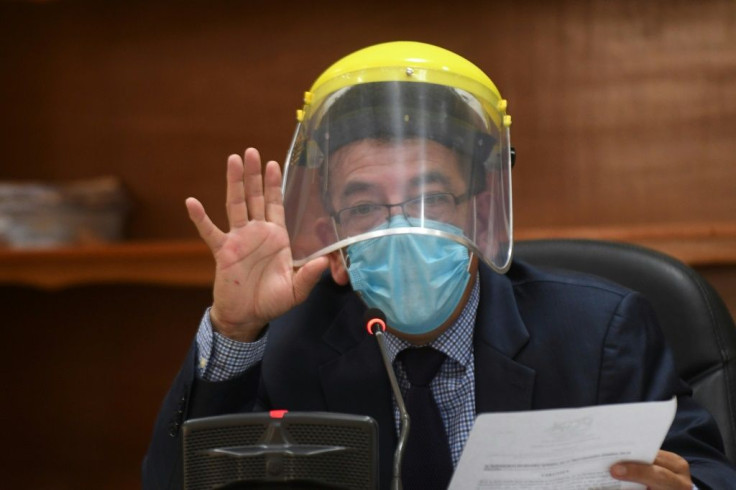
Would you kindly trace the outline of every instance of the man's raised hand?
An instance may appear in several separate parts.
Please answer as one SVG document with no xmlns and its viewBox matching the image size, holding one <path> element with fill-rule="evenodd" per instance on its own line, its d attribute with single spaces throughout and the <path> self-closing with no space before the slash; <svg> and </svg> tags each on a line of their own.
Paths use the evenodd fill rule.
<svg viewBox="0 0 736 490">
<path fill-rule="evenodd" d="M 223 335 L 239 341 L 253 341 L 269 321 L 284 313 L 305 299 L 328 264 L 327 257 L 321 257 L 306 264 L 297 271 L 293 269 L 289 237 L 286 229 L 281 187 L 281 171 L 277 162 L 269 161 L 262 176 L 260 154 L 253 148 L 248 148 L 242 159 L 237 155 L 231 155 L 227 162 L 227 180 L 226 203 L 229 231 L 224 232 L 214 225 L 197 199 L 189 197 L 186 201 L 187 210 L 200 235 L 212 252 L 216 263 L 213 304 L 210 315 L 214 327 Z"/>
</svg>

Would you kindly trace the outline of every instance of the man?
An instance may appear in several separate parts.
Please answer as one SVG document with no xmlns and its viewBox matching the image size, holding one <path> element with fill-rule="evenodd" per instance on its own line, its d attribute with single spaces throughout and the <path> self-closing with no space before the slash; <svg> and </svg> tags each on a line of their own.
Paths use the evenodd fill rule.
<svg viewBox="0 0 736 490">
<path fill-rule="evenodd" d="M 419 365 L 437 362 L 439 372 L 422 385 L 432 394 L 422 404 L 438 422 L 413 424 L 403 476 L 405 488 L 445 488 L 478 412 L 541 409 L 678 398 L 678 413 L 654 464 L 622 462 L 611 469 L 613 478 L 639 482 L 653 489 L 727 488 L 736 478 L 736 472 L 723 458 L 718 431 L 709 415 L 691 401 L 688 389 L 678 378 L 649 306 L 635 293 L 591 277 L 553 274 L 511 261 L 511 150 L 506 102 L 486 74 L 463 58 L 431 45 L 401 42 L 368 47 L 341 60 L 324 72 L 307 94 L 282 181 L 278 163 L 269 161 L 262 175 L 260 155 L 253 149 L 227 160 L 227 211 L 230 230 L 225 233 L 212 224 L 198 200 L 187 199 L 188 214 L 217 260 L 213 307 L 205 314 L 195 342 L 162 407 L 143 469 L 145 489 L 178 488 L 181 484 L 180 425 L 187 418 L 274 408 L 298 411 L 328 411 L 369 415 L 378 421 L 382 488 L 387 488 L 398 429 L 398 413 L 375 341 L 364 332 L 362 316 L 367 306 L 380 308 L 387 315 L 387 344 L 403 391 L 414 393 L 414 359 L 421 352 Z"/>
</svg>

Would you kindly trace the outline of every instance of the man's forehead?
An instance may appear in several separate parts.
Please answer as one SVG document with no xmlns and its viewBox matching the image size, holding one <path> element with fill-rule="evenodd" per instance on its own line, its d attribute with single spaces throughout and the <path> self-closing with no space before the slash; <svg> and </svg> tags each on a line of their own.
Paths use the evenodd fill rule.
<svg viewBox="0 0 736 490">
<path fill-rule="evenodd" d="M 369 139 L 355 142 L 341 148 L 328 159 L 330 187 L 334 189 L 337 184 L 348 185 L 354 175 L 366 173 L 375 177 L 386 175 L 392 178 L 406 179 L 417 185 L 423 183 L 439 182 L 443 179 L 450 180 L 453 175 L 460 176 L 459 162 L 456 153 L 445 146 L 431 140 L 415 139 L 396 141 L 373 140 Z"/>
<path fill-rule="evenodd" d="M 452 184 L 451 178 L 443 171 L 425 169 L 407 175 L 398 182 L 386 182 L 386 184 L 394 184 L 407 190 L 420 190 L 427 186 L 436 184 L 445 189 L 449 189 Z M 373 180 L 370 181 L 359 178 L 349 178 L 345 181 L 339 182 L 334 187 L 337 191 L 337 197 L 348 197 L 352 195 L 363 193 L 368 193 L 379 190 L 383 187 L 381 179 L 377 181 Z"/>
</svg>

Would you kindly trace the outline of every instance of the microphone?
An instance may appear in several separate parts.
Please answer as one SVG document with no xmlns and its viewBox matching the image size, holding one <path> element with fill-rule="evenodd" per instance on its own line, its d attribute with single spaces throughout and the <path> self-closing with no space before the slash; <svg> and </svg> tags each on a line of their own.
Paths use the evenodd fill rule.
<svg viewBox="0 0 736 490">
<path fill-rule="evenodd" d="M 394 490 L 402 490 L 401 473 L 401 465 L 406 444 L 410 428 L 410 418 L 405 406 L 403 398 L 396 379 L 393 367 L 387 353 L 385 345 L 384 332 L 386 329 L 386 316 L 380 309 L 374 308 L 369 308 L 364 315 L 364 319 L 368 332 L 376 338 L 390 382 L 393 393 L 396 400 L 400 415 L 400 433 L 394 456 L 393 465 L 393 472 L 391 488 Z"/>
</svg>

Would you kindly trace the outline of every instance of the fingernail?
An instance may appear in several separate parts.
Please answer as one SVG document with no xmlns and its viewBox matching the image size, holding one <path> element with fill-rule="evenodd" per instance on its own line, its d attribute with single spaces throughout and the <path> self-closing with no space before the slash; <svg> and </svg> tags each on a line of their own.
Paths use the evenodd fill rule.
<svg viewBox="0 0 736 490">
<path fill-rule="evenodd" d="M 626 474 L 627 470 L 625 466 L 621 465 L 614 465 L 612 468 L 612 473 L 616 476 L 623 476 Z"/>
</svg>

